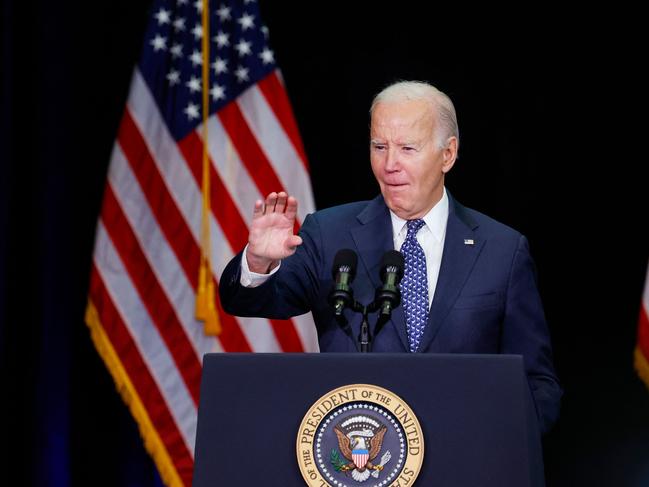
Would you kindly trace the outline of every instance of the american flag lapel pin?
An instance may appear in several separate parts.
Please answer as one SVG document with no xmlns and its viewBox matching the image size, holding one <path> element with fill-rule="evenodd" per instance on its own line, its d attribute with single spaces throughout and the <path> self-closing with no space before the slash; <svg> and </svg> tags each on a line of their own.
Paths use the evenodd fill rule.
<svg viewBox="0 0 649 487">
<path fill-rule="evenodd" d="M 467 245 L 474 245 L 474 243 L 475 243 L 473 239 L 464 239 L 464 244 Z"/>
</svg>

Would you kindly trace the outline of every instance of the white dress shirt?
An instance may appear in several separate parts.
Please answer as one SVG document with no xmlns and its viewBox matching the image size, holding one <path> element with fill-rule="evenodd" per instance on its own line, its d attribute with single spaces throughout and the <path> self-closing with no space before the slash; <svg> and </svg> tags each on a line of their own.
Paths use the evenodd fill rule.
<svg viewBox="0 0 649 487">
<path fill-rule="evenodd" d="M 429 309 L 433 299 L 439 273 L 445 237 L 449 205 L 447 193 L 444 187 L 442 199 L 422 218 L 425 223 L 417 234 L 417 239 L 423 250 L 426 258 L 428 287 Z M 262 284 L 273 274 L 279 270 L 280 264 L 268 274 L 261 274 L 250 271 L 247 262 L 247 246 L 244 250 L 241 262 L 241 271 L 240 284 L 245 287 L 256 287 Z M 390 210 L 393 234 L 394 249 L 399 250 L 407 235 L 407 221 L 399 217 Z"/>
</svg>

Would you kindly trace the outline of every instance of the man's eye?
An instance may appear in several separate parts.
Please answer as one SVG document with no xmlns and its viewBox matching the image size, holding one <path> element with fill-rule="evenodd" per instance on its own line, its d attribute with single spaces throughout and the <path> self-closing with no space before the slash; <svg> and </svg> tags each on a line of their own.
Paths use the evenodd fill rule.
<svg viewBox="0 0 649 487">
<path fill-rule="evenodd" d="M 386 146 L 384 145 L 377 144 L 373 145 L 374 149 L 377 150 L 382 151 L 386 149 Z"/>
<path fill-rule="evenodd" d="M 417 150 L 414 147 L 410 146 L 405 146 L 404 145 L 403 150 L 407 152 L 411 152 Z"/>
</svg>

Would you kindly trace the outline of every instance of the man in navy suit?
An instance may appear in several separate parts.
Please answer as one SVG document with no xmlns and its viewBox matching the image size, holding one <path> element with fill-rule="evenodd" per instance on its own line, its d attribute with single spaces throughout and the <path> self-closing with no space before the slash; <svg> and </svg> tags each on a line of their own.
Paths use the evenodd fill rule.
<svg viewBox="0 0 649 487">
<path fill-rule="evenodd" d="M 405 256 L 405 274 L 401 283 L 402 303 L 373 341 L 373 352 L 522 354 L 541 429 L 545 433 L 558 417 L 561 390 L 554 371 L 550 340 L 526 238 L 518 232 L 478 212 L 461 206 L 444 188 L 444 178 L 457 159 L 459 139 L 455 110 L 449 97 L 429 84 L 417 82 L 398 82 L 377 94 L 371 109 L 370 160 L 382 194 L 373 200 L 348 204 L 316 212 L 306 217 L 298 236 L 293 234 L 298 201 L 284 193 L 272 193 L 255 204 L 248 246 L 228 264 L 220 280 L 220 295 L 225 311 L 236 315 L 286 318 L 311 311 L 317 327 L 321 352 L 357 352 L 357 344 L 340 326 L 327 299 L 333 285 L 332 264 L 339 249 L 353 249 L 360 257 L 353 286 L 354 298 L 361 303 L 371 303 L 381 282 L 379 269 L 384 252 L 398 248 Z M 362 316 L 347 309 L 344 313 L 354 336 L 358 336 Z"/>
</svg>

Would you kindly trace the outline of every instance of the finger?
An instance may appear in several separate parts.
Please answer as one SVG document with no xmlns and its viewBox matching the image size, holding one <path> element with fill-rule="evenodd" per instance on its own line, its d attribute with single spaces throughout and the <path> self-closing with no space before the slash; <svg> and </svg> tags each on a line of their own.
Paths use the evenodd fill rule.
<svg viewBox="0 0 649 487">
<path fill-rule="evenodd" d="M 264 214 L 272 212 L 274 212 L 277 199 L 277 194 L 276 192 L 272 192 L 266 197 L 265 204 Z"/>
<path fill-rule="evenodd" d="M 263 207 L 264 205 L 263 200 L 259 199 L 255 201 L 253 212 L 253 220 L 263 215 Z"/>
<path fill-rule="evenodd" d="M 287 218 L 291 219 L 295 219 L 296 217 L 298 206 L 297 198 L 290 196 L 287 198 L 286 211 L 285 213 Z"/>
<path fill-rule="evenodd" d="M 279 192 L 278 195 L 275 211 L 279 213 L 283 213 L 286 207 L 287 200 L 288 196 L 285 192 Z"/>
</svg>

